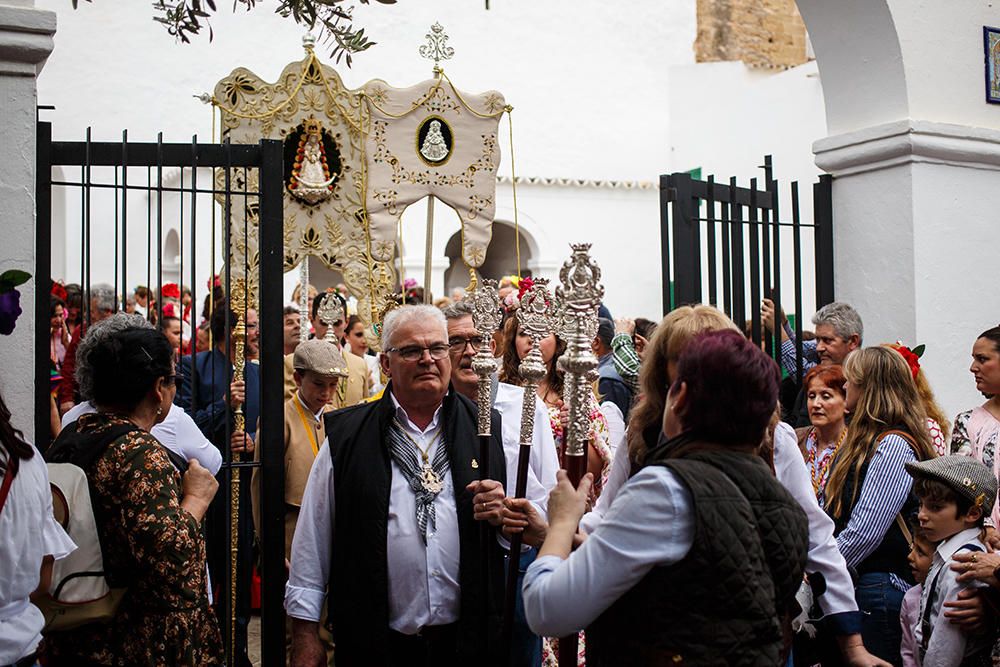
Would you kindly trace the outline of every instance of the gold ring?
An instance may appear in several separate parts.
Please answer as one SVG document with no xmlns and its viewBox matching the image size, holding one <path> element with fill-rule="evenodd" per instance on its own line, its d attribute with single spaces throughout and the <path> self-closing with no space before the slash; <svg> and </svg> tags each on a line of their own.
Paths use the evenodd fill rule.
<svg viewBox="0 0 1000 667">
<path fill-rule="evenodd" d="M 971 556 L 971 561 L 976 564 L 978 557 L 977 553 L 973 552 Z"/>
</svg>

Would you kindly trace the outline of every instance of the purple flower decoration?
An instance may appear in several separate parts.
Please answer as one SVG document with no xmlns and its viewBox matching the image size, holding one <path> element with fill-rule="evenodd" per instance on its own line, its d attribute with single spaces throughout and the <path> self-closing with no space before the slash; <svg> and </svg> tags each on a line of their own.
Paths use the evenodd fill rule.
<svg viewBox="0 0 1000 667">
<path fill-rule="evenodd" d="M 0 294 L 0 334 L 5 335 L 10 335 L 14 330 L 17 318 L 21 315 L 22 311 L 20 304 L 20 295 L 19 291 L 15 289 Z"/>
<path fill-rule="evenodd" d="M 20 304 L 20 294 L 16 288 L 30 279 L 31 275 L 27 272 L 11 269 L 0 274 L 0 335 L 10 335 L 14 330 L 17 318 L 21 315 L 22 311 Z"/>
</svg>

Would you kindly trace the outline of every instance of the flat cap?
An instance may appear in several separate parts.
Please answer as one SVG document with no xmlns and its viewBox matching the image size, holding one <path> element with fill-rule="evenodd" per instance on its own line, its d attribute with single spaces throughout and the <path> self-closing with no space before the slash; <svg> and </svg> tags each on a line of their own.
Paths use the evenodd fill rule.
<svg viewBox="0 0 1000 667">
<path fill-rule="evenodd" d="M 961 455 L 951 455 L 918 462 L 910 462 L 905 465 L 907 472 L 915 478 L 920 477 L 936 480 L 946 485 L 959 495 L 967 499 L 975 506 L 982 507 L 985 513 L 991 512 L 997 496 L 998 482 L 992 471 L 985 465 L 972 457 Z"/>
<path fill-rule="evenodd" d="M 347 366 L 344 357 L 335 344 L 322 339 L 311 339 L 300 343 L 295 350 L 293 358 L 293 368 L 300 371 L 310 371 L 322 375 L 344 377 L 348 376 Z"/>
</svg>

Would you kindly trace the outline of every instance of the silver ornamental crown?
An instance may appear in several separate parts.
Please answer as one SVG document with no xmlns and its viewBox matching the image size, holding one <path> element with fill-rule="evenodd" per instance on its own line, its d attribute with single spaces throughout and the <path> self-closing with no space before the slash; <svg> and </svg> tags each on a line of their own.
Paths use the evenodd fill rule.
<svg viewBox="0 0 1000 667">
<path fill-rule="evenodd" d="M 590 341 L 597 335 L 598 323 L 597 310 L 604 295 L 604 287 L 599 283 L 601 271 L 598 265 L 589 255 L 591 244 L 587 243 L 571 244 L 572 255 L 563 265 L 560 271 L 560 280 L 562 284 L 556 288 L 556 295 L 564 314 L 559 327 L 565 338 L 581 334 Z"/>
<path fill-rule="evenodd" d="M 447 45 L 448 37 L 440 23 L 435 22 L 425 36 L 427 43 L 419 48 L 419 53 L 421 57 L 434 61 L 436 68 L 440 61 L 451 59 L 454 55 L 454 49 Z"/>
<path fill-rule="evenodd" d="M 473 291 L 469 292 L 465 298 L 471 302 L 473 322 L 480 335 L 485 339 L 491 336 L 498 328 L 502 319 L 502 313 L 498 291 L 498 284 L 496 280 L 480 280 Z"/>
<path fill-rule="evenodd" d="M 328 293 L 322 300 L 318 309 L 317 314 L 321 322 L 329 327 L 335 323 L 344 319 L 344 312 L 339 299 L 335 293 Z"/>
</svg>

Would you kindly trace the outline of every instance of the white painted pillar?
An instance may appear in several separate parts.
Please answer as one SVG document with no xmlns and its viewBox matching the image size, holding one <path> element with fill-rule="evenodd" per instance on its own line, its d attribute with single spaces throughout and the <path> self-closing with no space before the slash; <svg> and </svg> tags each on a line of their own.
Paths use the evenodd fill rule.
<svg viewBox="0 0 1000 667">
<path fill-rule="evenodd" d="M 0 337 L 0 366 L 3 370 L 0 384 L 14 424 L 30 438 L 34 424 L 34 334 L 36 326 L 47 327 L 47 322 L 33 322 L 35 291 L 35 197 L 36 127 L 36 76 L 52 49 L 56 22 L 56 13 L 34 9 L 32 0 L 0 0 L 0 139 L 0 211 L 2 211 L 4 241 L 0 246 L 0 272 L 15 268 L 30 272 L 34 278 L 19 288 L 22 312 L 12 336 Z"/>
<path fill-rule="evenodd" d="M 899 340 L 911 346 L 925 342 L 928 348 L 921 362 L 948 418 L 983 401 L 967 371 L 975 335 L 1000 322 L 1000 293 L 997 289 L 998 223 L 995 194 L 1000 191 L 1000 130 L 913 120 L 901 120 L 825 138 L 814 144 L 817 165 L 834 176 L 835 281 L 837 298 L 853 304 L 864 318 L 866 346 Z"/>
</svg>

